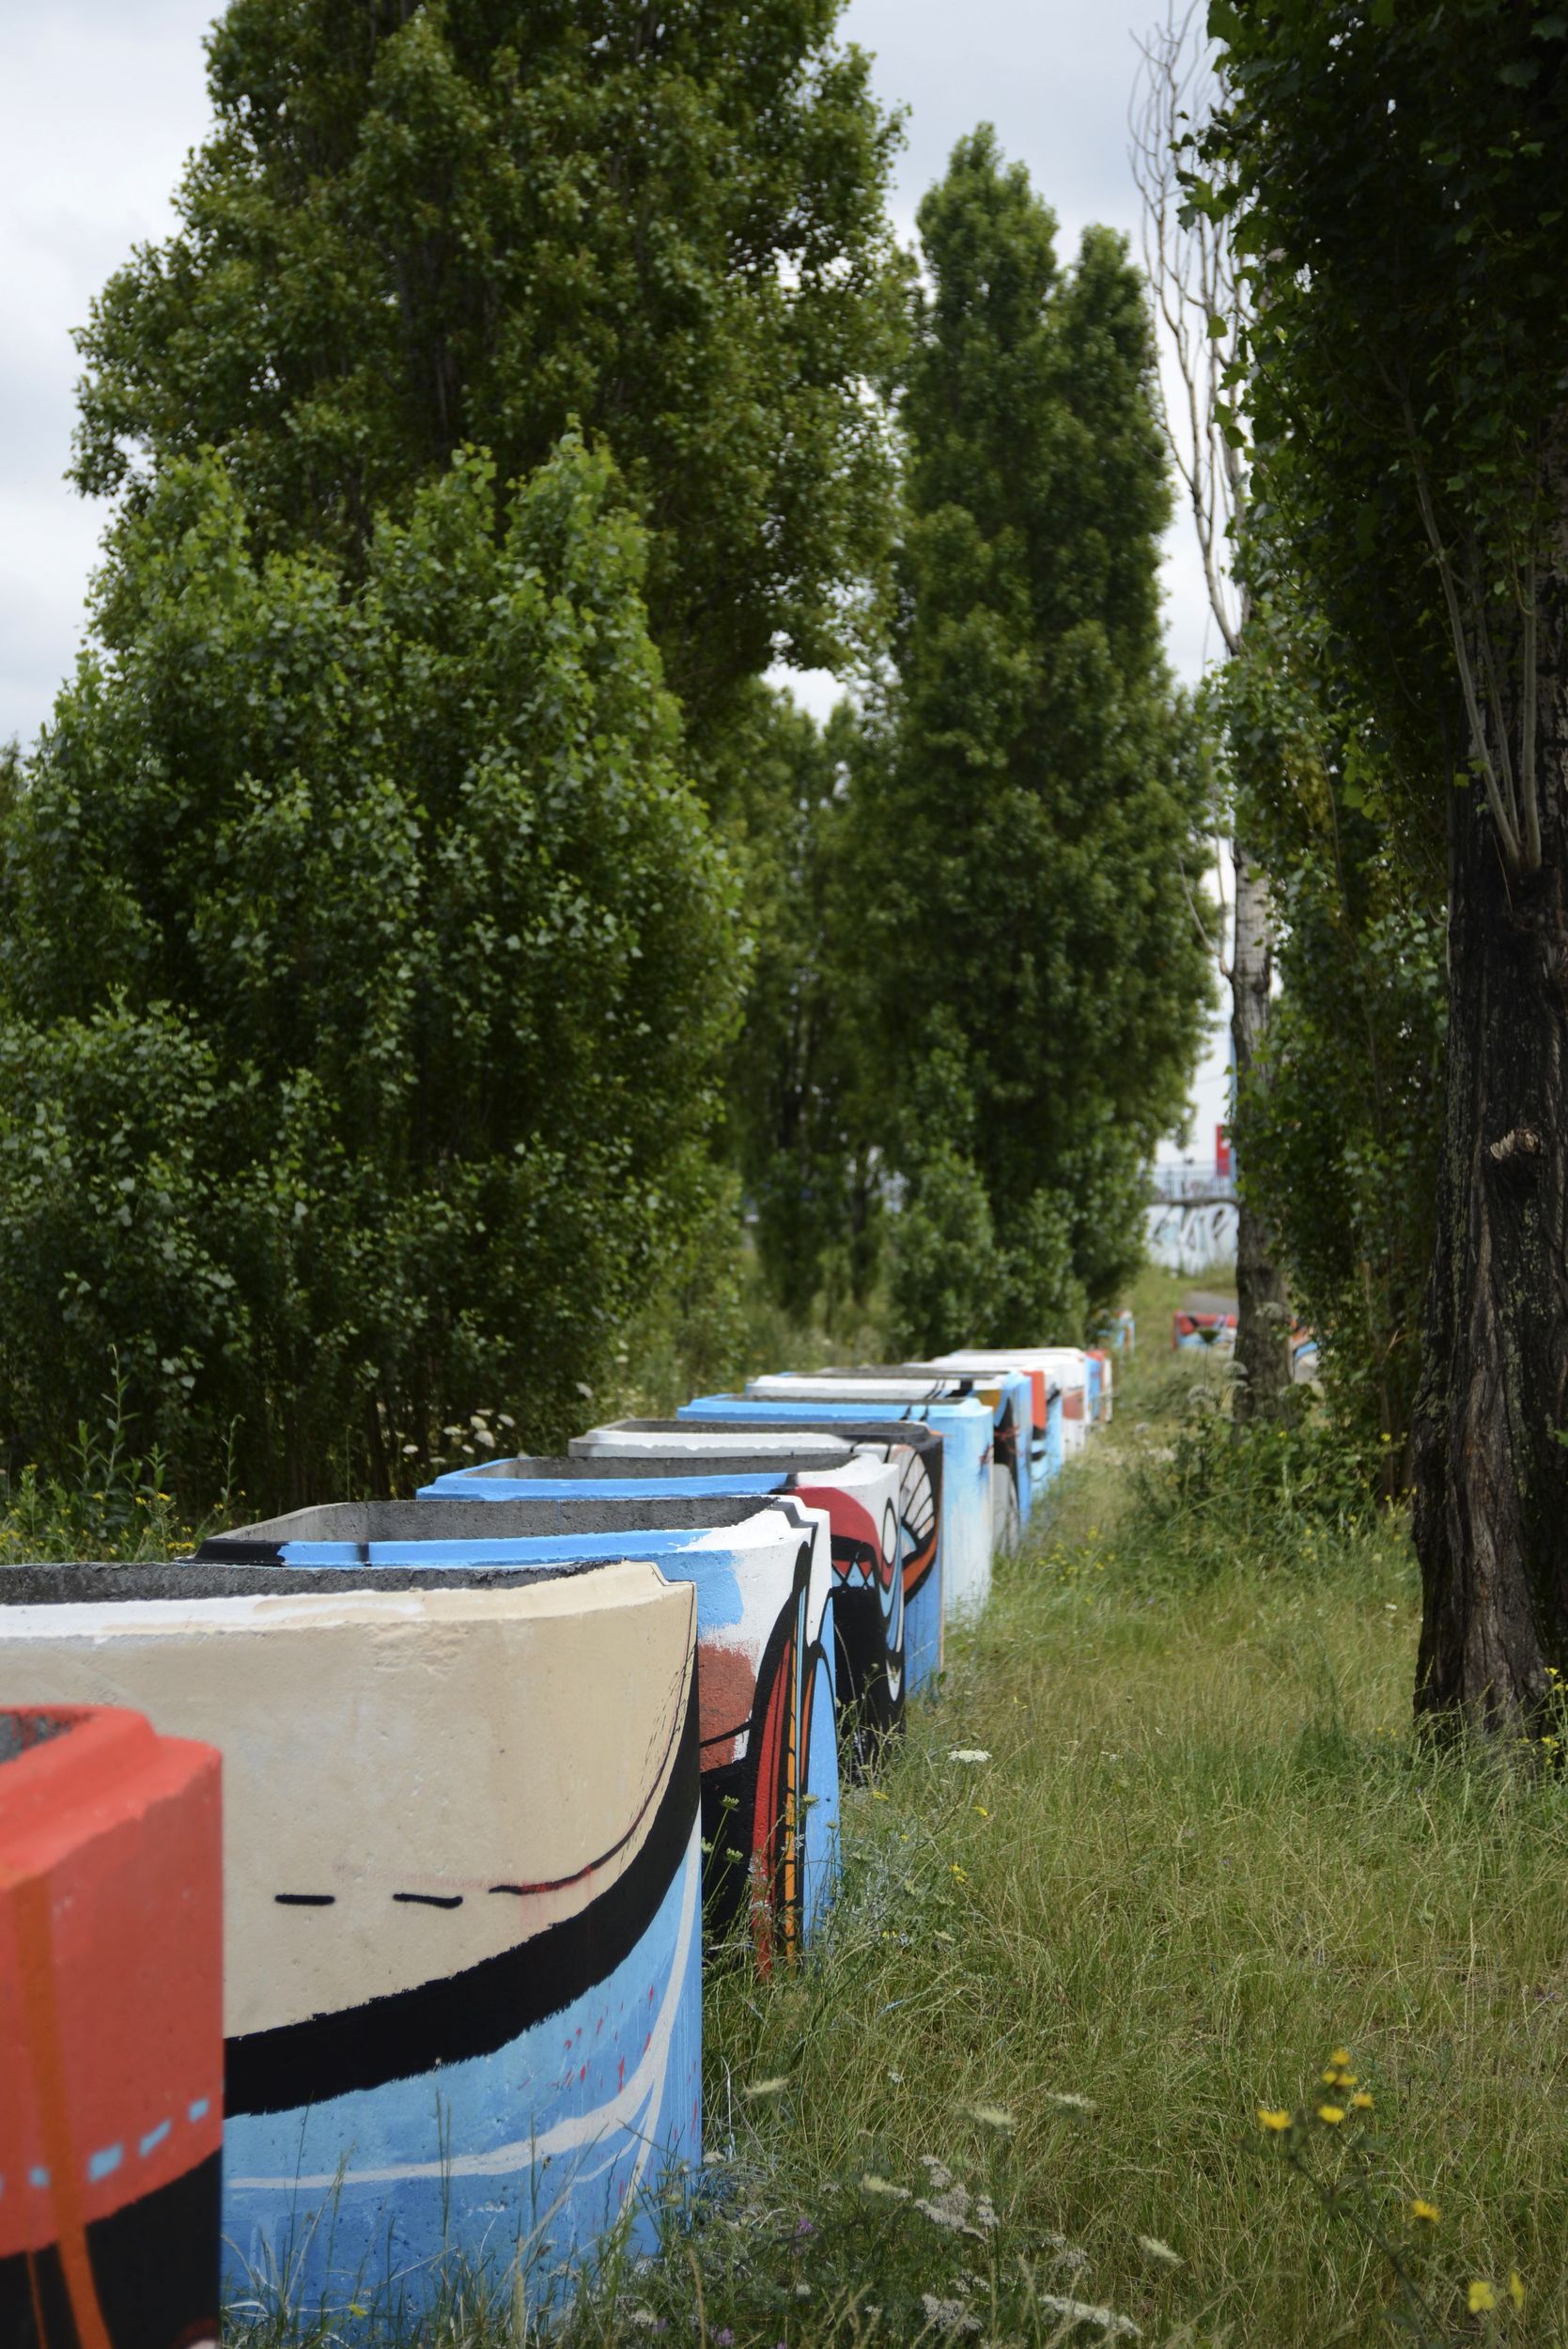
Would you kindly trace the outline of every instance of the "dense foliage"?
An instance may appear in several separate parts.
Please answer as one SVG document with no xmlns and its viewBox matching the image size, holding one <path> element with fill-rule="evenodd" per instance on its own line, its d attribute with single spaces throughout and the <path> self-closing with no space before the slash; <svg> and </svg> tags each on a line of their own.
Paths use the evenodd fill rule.
<svg viewBox="0 0 1568 2349">
<path fill-rule="evenodd" d="M 1142 1252 L 1142 1170 L 1159 1135 L 1179 1120 L 1200 1032 L 1205 972 L 1180 874 L 1202 810 L 1197 761 L 1161 660 L 1157 568 L 1170 497 L 1151 398 L 1152 345 L 1142 289 L 1118 237 L 1092 229 L 1071 272 L 1058 268 L 1052 217 L 985 129 L 962 143 L 919 213 L 925 275 L 901 414 L 909 454 L 894 679 L 867 722 L 854 764 L 854 860 L 862 889 L 858 945 L 877 1023 L 878 1139 L 908 1184 L 895 1275 L 904 1343 L 924 1346 L 967 1334 L 1016 1342 L 1072 1329 L 1112 1294 Z"/>
<path fill-rule="evenodd" d="M 363 563 L 380 508 L 399 509 L 465 440 L 492 447 L 504 480 L 541 463 L 569 421 L 604 437 L 651 529 L 647 600 L 670 683 L 703 737 L 737 684 L 779 655 L 809 667 L 839 657 L 856 597 L 885 539 L 892 485 L 882 412 L 863 389 L 888 364 L 898 310 L 883 198 L 893 131 L 869 97 L 866 59 L 831 39 L 843 0 L 675 0 L 659 11 L 624 0 L 232 0 L 210 39 L 215 132 L 192 160 L 177 199 L 180 227 L 112 278 L 87 329 L 76 477 L 90 492 L 123 492 L 178 456 L 221 448 L 261 548 L 324 547 Z"/>
<path fill-rule="evenodd" d="M 98 632 L 31 764 L 12 774 L 0 879 L 0 1418 L 13 1455 L 53 1469 L 98 1405 L 116 1351 L 135 1441 L 163 1447 L 192 1501 L 233 1470 L 255 1503 L 394 1486 L 444 1449 L 474 1410 L 511 1407 L 521 1441 L 560 1439 L 631 1311 L 703 1209 L 703 1133 L 738 988 L 738 936 L 728 873 L 681 766 L 680 733 L 641 602 L 645 545 L 605 461 L 568 438 L 520 491 L 500 495 L 491 461 L 472 451 L 371 535 L 358 588 L 308 552 L 253 559 L 245 505 L 221 459 L 172 460 L 117 528 L 99 596 Z"/>
<path fill-rule="evenodd" d="M 1279 985 L 1261 1062 L 1236 1104 L 1235 1131 L 1242 1188 L 1270 1227 L 1296 1310 L 1319 1338 L 1322 1384 L 1333 1412 L 1386 1493 L 1403 1486 L 1421 1356 L 1421 1318 L 1433 1246 L 1445 1011 L 1441 871 L 1379 817 L 1398 784 L 1373 722 L 1346 694 L 1327 633 L 1275 578 L 1252 608 L 1237 656 L 1217 675 L 1210 696 L 1223 728 L 1232 787 L 1250 838 L 1270 872 Z M 1254 541 L 1253 569 L 1266 571 Z"/>
<path fill-rule="evenodd" d="M 785 693 L 757 689 L 748 713 L 743 774 L 730 798 L 756 952 L 744 1024 L 736 1053 L 730 1105 L 735 1155 L 753 1207 L 758 1259 L 770 1293 L 781 1307 L 803 1309 L 820 1288 L 833 1303 L 866 1295 L 876 1277 L 885 1223 L 866 1091 L 872 1081 L 862 980 L 851 953 L 867 879 L 849 856 L 846 786 L 855 722 L 844 704 L 822 728 Z"/>
<path fill-rule="evenodd" d="M 1425 1595 L 1417 1703 L 1510 1730 L 1547 1716 L 1555 1674 L 1568 1665 L 1568 1588 L 1560 1532 L 1568 1506 L 1568 1456 L 1558 1439 L 1568 1381 L 1568 1079 L 1560 1050 L 1568 867 L 1568 770 L 1560 712 L 1568 653 L 1568 316 L 1560 298 L 1563 170 L 1568 164 L 1568 15 L 1516 0 L 1458 0 L 1411 8 L 1388 0 L 1214 0 L 1208 23 L 1224 44 L 1225 103 L 1202 143 L 1191 203 L 1234 220 L 1256 294 L 1249 389 L 1265 528 L 1330 630 L 1407 800 L 1447 841 L 1447 1033 L 1436 1243 L 1414 1444 L 1415 1526 Z M 1392 838 L 1399 793 L 1381 791 L 1373 820 Z"/>
</svg>

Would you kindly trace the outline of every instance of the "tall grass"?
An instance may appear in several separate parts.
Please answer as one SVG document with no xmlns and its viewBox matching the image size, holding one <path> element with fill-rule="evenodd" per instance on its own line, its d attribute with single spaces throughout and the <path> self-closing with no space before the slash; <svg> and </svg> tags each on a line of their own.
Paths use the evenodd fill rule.
<svg viewBox="0 0 1568 2349">
<path fill-rule="evenodd" d="M 1182 1502 L 1194 1387 L 1222 1377 L 1219 1363 L 1164 1353 L 1149 1310 L 1180 1285 L 1144 1284 L 1144 1353 L 1121 1382 L 1118 1426 L 1065 1481 L 1049 1526 L 1001 1571 L 988 1617 L 954 1649 L 940 1702 L 920 1709 L 881 1786 L 847 1797 L 846 1891 L 826 1946 L 799 1974 L 759 1984 L 739 1968 L 715 1975 L 708 2004 L 709 2214 L 642 2285 L 640 2328 L 745 2343 L 931 2340 L 1093 2338 L 1105 2326 L 1062 2314 L 1074 2299 L 1138 2324 L 1145 2339 L 1276 2344 L 1384 2341 L 1405 2306 L 1396 2263 L 1421 2284 L 1438 2338 L 1557 2341 L 1568 2325 L 1568 1790 L 1494 1755 L 1423 1752 L 1409 1730 L 1418 1599 L 1404 1525 L 1346 1503 L 1344 1481 L 1296 1474 L 1311 1429 L 1219 1464 L 1190 1507 Z M 1347 2046 L 1373 2097 L 1370 2201 L 1396 2262 L 1368 2241 L 1348 2195 L 1328 2207 L 1290 2170 L 1258 2108 L 1316 2112 L 1327 2055 Z M 996 2214 L 966 2235 L 925 2215 L 933 2158 Z M 635 2339 L 625 2299 L 582 2319 L 584 2339 Z M 1493 2279 L 1502 2314 L 1470 2318 L 1471 2279 Z M 1504 2288 L 1513 2268 L 1528 2293 L 1518 2319 Z"/>
</svg>

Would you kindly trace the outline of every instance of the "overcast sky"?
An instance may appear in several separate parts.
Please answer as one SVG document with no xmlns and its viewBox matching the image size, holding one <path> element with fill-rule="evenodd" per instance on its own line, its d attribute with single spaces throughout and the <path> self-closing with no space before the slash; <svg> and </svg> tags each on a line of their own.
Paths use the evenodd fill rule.
<svg viewBox="0 0 1568 2349">
<path fill-rule="evenodd" d="M 173 223 L 169 201 L 185 156 L 208 127 L 201 37 L 214 10 L 207 0 L 57 0 L 25 11 L 12 0 L 3 10 L 5 70 L 0 75 L 0 284 L 6 325 L 0 340 L 0 738 L 35 736 L 81 642 L 84 597 L 104 517 L 66 485 L 77 365 L 69 334 L 85 319 L 91 298 L 135 241 L 165 234 Z M 1137 231 L 1136 201 L 1126 162 L 1126 114 L 1136 60 L 1134 39 L 1161 9 L 1157 0 L 849 0 L 844 29 L 873 54 L 879 95 L 908 112 L 894 206 L 900 232 L 912 240 L 914 208 L 959 137 L 981 120 L 993 121 L 1008 157 L 1021 158 L 1060 221 L 1063 258 L 1092 221 Z M 1170 655 L 1181 675 L 1195 676 L 1210 642 L 1199 572 L 1178 523 L 1167 566 Z M 1200 1099 L 1200 1137 L 1220 1112 L 1213 1067 Z"/>
</svg>

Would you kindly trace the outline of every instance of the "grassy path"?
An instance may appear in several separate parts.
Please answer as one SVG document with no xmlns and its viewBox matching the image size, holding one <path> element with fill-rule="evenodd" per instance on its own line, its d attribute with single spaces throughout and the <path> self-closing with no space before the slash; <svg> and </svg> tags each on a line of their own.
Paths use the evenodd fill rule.
<svg viewBox="0 0 1568 2349">
<path fill-rule="evenodd" d="M 660 2327 L 720 2342 L 1095 2339 L 1062 2312 L 1075 2299 L 1135 2321 L 1143 2337 L 1267 2345 L 1385 2341 L 1396 2286 L 1389 2265 L 1289 2172 L 1256 2108 L 1312 2106 L 1327 2052 L 1343 2043 L 1375 2098 L 1377 2212 L 1430 2290 L 1445 2341 L 1489 2337 L 1463 2308 L 1469 2278 L 1496 2280 L 1513 2341 L 1559 2341 L 1568 2315 L 1568 1792 L 1477 1763 L 1423 1761 L 1407 1737 L 1417 1595 L 1399 1530 L 1343 1532 L 1275 1484 L 1215 1492 L 1196 1517 L 1171 1512 L 1169 1449 L 1202 1368 L 1164 1353 L 1150 1284 L 1143 1352 L 1125 1386 L 1116 1429 L 1065 1482 L 1051 1525 L 1002 1570 L 986 1624 L 955 1649 L 940 1702 L 922 1709 L 882 1785 L 848 1798 L 846 1891 L 828 1948 L 800 1975 L 759 1985 L 738 1968 L 711 1996 L 708 2098 L 714 2208 L 668 2268 L 599 2319 L 618 2340 Z M 1312 2129 L 1314 2152 L 1344 2154 L 1359 2115 Z M 1522 2319 L 1503 2290 L 1515 2266 L 1529 2288 Z M 1441 2210 L 1436 2227 L 1410 2214 L 1418 2197 Z"/>
</svg>

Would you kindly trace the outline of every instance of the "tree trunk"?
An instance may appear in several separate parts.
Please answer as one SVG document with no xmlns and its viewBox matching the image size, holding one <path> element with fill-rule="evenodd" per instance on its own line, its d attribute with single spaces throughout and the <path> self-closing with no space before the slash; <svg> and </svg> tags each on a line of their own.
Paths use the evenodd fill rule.
<svg viewBox="0 0 1568 2349">
<path fill-rule="evenodd" d="M 1568 1268 L 1565 1263 L 1568 1117 L 1564 1064 L 1568 984 L 1564 877 L 1568 855 L 1568 743 L 1561 695 L 1564 631 L 1560 613 L 1540 677 L 1540 761 L 1544 863 L 1523 879 L 1508 874 L 1479 787 L 1450 795 L 1450 1011 L 1436 1244 L 1425 1311 L 1425 1361 L 1414 1430 L 1415 1532 L 1424 1588 L 1416 1710 L 1491 1729 L 1527 1729 L 1545 1716 L 1554 1667 L 1568 1669 L 1568 1453 L 1556 1431 L 1568 1429 Z"/>
<path fill-rule="evenodd" d="M 1238 1305 L 1233 1414 L 1236 1425 L 1275 1416 L 1291 1383 L 1290 1318 L 1283 1281 L 1274 1260 L 1272 1236 L 1266 1221 L 1242 1195 L 1238 1201 L 1236 1277 Z M 1266 1030 L 1271 995 L 1272 944 L 1265 876 L 1239 838 L 1233 845 L 1234 870 L 1234 935 L 1232 960 L 1232 1032 L 1237 1100 L 1241 1101 Z"/>
</svg>

